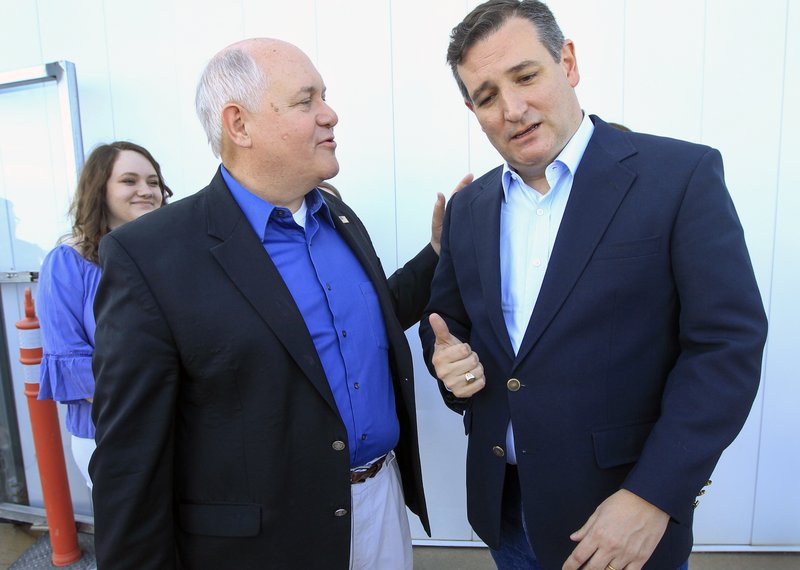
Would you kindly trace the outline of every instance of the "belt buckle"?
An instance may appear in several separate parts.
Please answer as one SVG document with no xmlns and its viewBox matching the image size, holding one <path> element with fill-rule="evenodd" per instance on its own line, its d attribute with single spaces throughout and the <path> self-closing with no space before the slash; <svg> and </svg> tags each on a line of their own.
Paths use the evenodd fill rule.
<svg viewBox="0 0 800 570">
<path fill-rule="evenodd" d="M 378 473 L 384 464 L 386 459 L 385 455 L 374 462 L 366 468 L 353 471 L 350 472 L 350 480 L 351 484 L 360 484 L 373 477 Z"/>
</svg>

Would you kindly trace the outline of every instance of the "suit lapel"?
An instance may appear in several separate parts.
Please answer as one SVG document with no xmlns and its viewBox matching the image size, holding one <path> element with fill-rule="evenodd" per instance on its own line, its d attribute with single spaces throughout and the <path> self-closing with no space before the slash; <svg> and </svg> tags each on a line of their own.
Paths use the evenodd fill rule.
<svg viewBox="0 0 800 570">
<path fill-rule="evenodd" d="M 338 412 L 328 381 L 305 322 L 279 272 L 250 226 L 218 172 L 210 187 L 208 206 L 209 234 L 220 240 L 210 251 L 234 284 L 262 318 L 329 405 Z"/>
<path fill-rule="evenodd" d="M 502 168 L 498 168 L 492 176 L 488 176 L 470 205 L 470 223 L 468 227 L 473 230 L 470 236 L 474 245 L 478 271 L 487 313 L 496 337 L 509 358 L 513 359 L 513 350 L 501 306 L 500 240 L 500 214 L 503 198 L 501 182 Z"/>
<path fill-rule="evenodd" d="M 636 174 L 620 163 L 622 159 L 635 153 L 635 149 L 611 127 L 594 117 L 596 127 L 577 172 L 540 293 L 514 365 L 519 364 L 533 347 L 554 318 L 576 284 L 622 201 L 636 178 Z"/>
</svg>

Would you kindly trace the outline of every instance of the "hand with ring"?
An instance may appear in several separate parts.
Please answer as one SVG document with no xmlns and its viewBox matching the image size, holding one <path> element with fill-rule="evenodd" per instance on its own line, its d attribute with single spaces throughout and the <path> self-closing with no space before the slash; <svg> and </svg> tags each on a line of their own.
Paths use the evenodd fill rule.
<svg viewBox="0 0 800 570">
<path fill-rule="evenodd" d="M 438 315 L 433 312 L 428 320 L 435 335 L 435 342 L 432 360 L 437 376 L 447 390 L 460 398 L 469 398 L 485 387 L 484 369 L 477 354 L 471 350 L 470 346 L 451 334 L 444 320 Z"/>
</svg>

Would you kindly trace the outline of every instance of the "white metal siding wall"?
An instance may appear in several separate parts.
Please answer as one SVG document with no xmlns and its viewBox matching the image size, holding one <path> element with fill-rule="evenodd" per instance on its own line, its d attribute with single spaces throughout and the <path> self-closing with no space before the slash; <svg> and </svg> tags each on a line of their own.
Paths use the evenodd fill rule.
<svg viewBox="0 0 800 570">
<path fill-rule="evenodd" d="M 437 191 L 448 192 L 468 170 L 478 175 L 500 163 L 474 119 L 463 106 L 444 59 L 450 29 L 478 2 L 465 0 L 242 0 L 238 2 L 143 0 L 133 3 L 112 0 L 0 0 L 0 72 L 63 59 L 76 63 L 86 154 L 99 142 L 128 138 L 149 148 L 161 163 L 177 199 L 207 184 L 216 167 L 193 109 L 194 86 L 204 63 L 221 47 L 246 36 L 278 36 L 304 48 L 327 80 L 328 100 L 341 117 L 336 129 L 341 172 L 333 181 L 367 224 L 388 273 L 413 255 L 428 240 L 430 212 Z M 800 304 L 794 299 L 800 286 L 800 226 L 793 220 L 800 208 L 800 113 L 790 102 L 800 100 L 800 6 L 796 0 L 653 0 L 553 1 L 550 3 L 566 35 L 575 41 L 582 78 L 578 90 L 584 109 L 635 129 L 706 143 L 723 151 L 727 180 L 743 223 L 771 326 L 765 366 L 767 372 L 752 414 L 742 434 L 724 456 L 697 513 L 696 543 L 731 547 L 778 545 L 778 548 L 800 547 L 800 388 L 794 358 L 800 337 Z M 44 252 L 67 230 L 66 204 L 72 192 L 59 177 L 63 168 L 60 136 L 48 131 L 57 109 L 44 87 L 0 96 L 0 218 L 11 225 L 0 237 L 0 271 L 24 258 L 25 242 Z M 466 519 L 463 456 L 466 449 L 460 419 L 442 406 L 434 383 L 422 364 L 415 330 L 408 333 L 417 357 L 419 423 L 422 438 L 422 455 L 435 540 L 474 540 Z M 13 322 L 19 318 L 19 286 L 3 286 L 7 331 L 14 338 Z M 30 122 L 15 120 L 19 108 L 38 118 Z M 24 398 L 17 397 L 19 417 L 25 418 Z M 14 224 L 2 209 L 12 207 L 18 221 Z M 26 463 L 33 465 L 33 451 L 26 445 Z M 424 537 L 419 525 L 414 526 L 415 537 Z M 29 442 L 29 426 L 23 426 L 25 442 Z"/>
</svg>

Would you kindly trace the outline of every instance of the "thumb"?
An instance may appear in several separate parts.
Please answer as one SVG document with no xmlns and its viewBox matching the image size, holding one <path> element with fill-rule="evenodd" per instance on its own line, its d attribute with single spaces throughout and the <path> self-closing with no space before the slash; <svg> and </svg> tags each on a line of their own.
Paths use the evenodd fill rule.
<svg viewBox="0 0 800 570">
<path fill-rule="evenodd" d="M 429 317 L 429 322 L 435 335 L 435 343 L 441 345 L 449 345 L 456 344 L 458 341 L 450 332 L 446 322 L 437 313 L 432 313 Z"/>
</svg>

